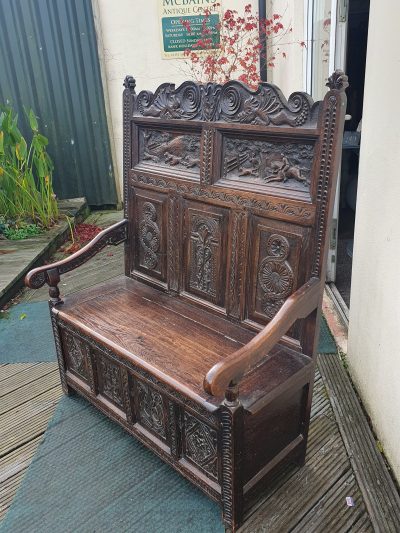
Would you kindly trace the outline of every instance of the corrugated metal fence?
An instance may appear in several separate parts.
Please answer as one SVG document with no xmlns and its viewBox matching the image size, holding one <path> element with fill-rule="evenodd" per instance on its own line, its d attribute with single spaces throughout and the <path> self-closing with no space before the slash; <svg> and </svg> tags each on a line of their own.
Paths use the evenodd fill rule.
<svg viewBox="0 0 400 533">
<path fill-rule="evenodd" d="M 115 204 L 117 199 L 106 119 L 103 93 L 92 9 L 90 0 L 0 0 L 0 103 L 12 103 L 22 119 L 24 115 L 23 106 L 32 108 L 39 119 L 40 129 L 49 139 L 49 152 L 55 163 L 54 181 L 57 195 L 61 198 L 86 196 L 90 205 Z"/>
</svg>

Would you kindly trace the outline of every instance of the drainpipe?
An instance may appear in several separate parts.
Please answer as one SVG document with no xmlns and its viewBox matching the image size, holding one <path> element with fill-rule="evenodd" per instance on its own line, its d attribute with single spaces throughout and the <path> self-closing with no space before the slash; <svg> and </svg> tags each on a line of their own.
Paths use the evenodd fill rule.
<svg viewBox="0 0 400 533">
<path fill-rule="evenodd" d="M 260 59 L 260 66 L 259 68 L 261 81 L 267 82 L 267 73 L 266 54 L 266 50 L 267 40 L 265 32 L 261 30 L 261 24 L 259 27 L 259 32 L 261 48 Z M 260 20 L 266 20 L 266 0 L 258 0 L 258 11 Z"/>
</svg>

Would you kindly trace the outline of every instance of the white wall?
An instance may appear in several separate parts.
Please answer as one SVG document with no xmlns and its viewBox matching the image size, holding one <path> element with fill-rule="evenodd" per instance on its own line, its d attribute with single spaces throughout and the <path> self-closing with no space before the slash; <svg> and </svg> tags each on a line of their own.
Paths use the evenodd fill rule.
<svg viewBox="0 0 400 533">
<path fill-rule="evenodd" d="M 398 23 L 400 19 L 400 4 L 389 0 L 371 0 L 361 147 L 353 265 L 348 354 L 350 371 L 395 474 L 400 481 L 400 346 L 398 338 L 400 327 L 400 121 L 400 115 L 397 104 L 400 81 L 400 49 L 398 45 Z"/>
<path fill-rule="evenodd" d="M 300 42 L 305 41 L 304 12 L 304 0 L 267 0 L 267 18 L 276 13 L 282 15 L 282 23 L 286 29 L 292 27 L 292 32 L 288 33 L 282 40 L 280 47 L 287 55 L 286 59 L 279 55 L 274 68 L 268 69 L 268 81 L 278 85 L 287 98 L 293 91 L 305 90 L 304 83 L 304 70 L 306 49 L 300 46 Z"/>
<path fill-rule="evenodd" d="M 137 92 L 143 89 L 154 90 L 163 82 L 170 81 L 177 85 L 189 77 L 182 72 L 182 60 L 161 59 L 161 51 L 158 4 L 157 0 L 92 0 L 99 48 L 99 52 L 106 95 L 106 103 L 114 163 L 119 189 L 122 190 L 122 81 L 127 74 L 133 75 L 137 83 Z M 280 59 L 275 69 L 269 73 L 269 80 L 280 86 L 286 96 L 295 90 L 303 90 L 303 57 L 305 52 L 297 42 L 304 39 L 303 0 L 267 0 L 267 15 L 274 13 L 285 14 L 283 22 L 285 26 L 292 25 L 293 31 L 285 41 L 296 42 L 286 47 L 288 59 Z M 246 4 L 251 3 L 255 13 L 258 8 L 258 0 L 223 0 L 221 10 L 234 9 L 241 12 Z"/>
</svg>

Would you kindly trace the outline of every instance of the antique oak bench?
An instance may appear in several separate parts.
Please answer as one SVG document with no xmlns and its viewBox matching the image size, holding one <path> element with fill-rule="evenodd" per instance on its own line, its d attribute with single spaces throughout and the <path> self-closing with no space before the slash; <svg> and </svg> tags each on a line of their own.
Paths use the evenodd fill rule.
<svg viewBox="0 0 400 533">
<path fill-rule="evenodd" d="M 101 232 L 92 242 L 67 259 L 32 270 L 26 277 L 26 285 L 34 289 L 49 284 L 51 315 L 63 391 L 77 391 L 221 505 L 225 528 L 235 531 L 242 522 L 245 511 L 276 470 L 287 462 L 304 463 L 310 414 L 318 328 L 324 282 L 329 230 L 345 114 L 347 77 L 338 70 L 328 80 L 329 91 L 323 101 L 314 103 L 307 93 L 295 92 L 287 101 L 278 88 L 265 82 L 254 92 L 235 80 L 222 85 L 185 82 L 178 88 L 163 83 L 154 94 L 145 90 L 136 95 L 134 78 L 125 78 L 123 98 L 124 142 L 124 220 Z M 125 275 L 61 299 L 58 287 L 60 276 L 86 262 L 107 245 L 121 243 L 125 245 Z"/>
</svg>

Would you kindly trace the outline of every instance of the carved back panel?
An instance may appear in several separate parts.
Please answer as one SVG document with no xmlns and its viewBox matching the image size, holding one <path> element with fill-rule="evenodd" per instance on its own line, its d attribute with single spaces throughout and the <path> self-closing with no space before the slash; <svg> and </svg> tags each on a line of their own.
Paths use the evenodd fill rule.
<svg viewBox="0 0 400 533">
<path fill-rule="evenodd" d="M 235 80 L 224 85 L 185 83 L 176 89 L 172 84 L 163 84 L 154 93 L 143 91 L 136 95 L 134 78 L 126 77 L 123 100 L 124 112 L 124 200 L 126 216 L 129 220 L 129 238 L 126 250 L 126 274 L 240 322 L 257 330 L 274 316 L 288 296 L 312 276 L 324 276 L 327 234 L 340 150 L 345 108 L 346 75 L 336 71 L 328 81 L 329 91 L 323 101 L 314 103 L 306 93 L 296 92 L 286 99 L 274 85 L 264 83 L 254 92 Z M 301 340 L 301 331 L 306 325 L 297 324 L 290 333 Z"/>
</svg>

